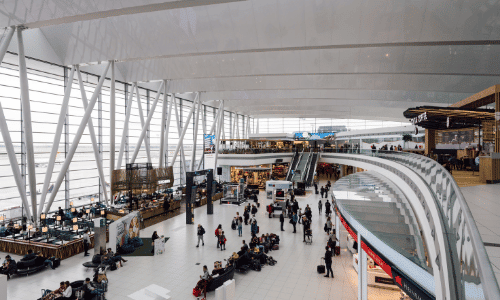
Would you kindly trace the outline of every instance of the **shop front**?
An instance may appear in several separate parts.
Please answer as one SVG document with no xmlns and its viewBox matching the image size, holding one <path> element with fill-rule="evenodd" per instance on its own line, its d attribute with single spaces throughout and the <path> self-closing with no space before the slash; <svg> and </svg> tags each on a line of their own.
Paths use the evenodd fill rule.
<svg viewBox="0 0 500 300">
<path fill-rule="evenodd" d="M 271 178 L 272 170 L 272 165 L 268 164 L 265 165 L 244 167 L 232 166 L 230 168 L 230 179 L 232 183 L 240 183 L 242 179 L 248 186 L 254 186 L 263 189 L 265 186 L 265 182 Z"/>
</svg>

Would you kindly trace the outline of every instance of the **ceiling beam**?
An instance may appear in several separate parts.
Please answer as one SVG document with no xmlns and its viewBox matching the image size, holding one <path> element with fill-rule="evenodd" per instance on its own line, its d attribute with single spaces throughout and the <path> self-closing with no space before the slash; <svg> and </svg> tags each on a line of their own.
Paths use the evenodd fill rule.
<svg viewBox="0 0 500 300">
<path fill-rule="evenodd" d="M 247 0 L 180 0 L 176 1 L 167 1 L 153 4 L 121 8 L 102 11 L 98 11 L 85 14 L 69 16 L 64 17 L 38 21 L 24 24 L 18 24 L 30 28 L 37 28 L 78 22 L 113 17 L 145 13 L 167 10 L 210 5 L 235 2 L 245 1 Z"/>
</svg>

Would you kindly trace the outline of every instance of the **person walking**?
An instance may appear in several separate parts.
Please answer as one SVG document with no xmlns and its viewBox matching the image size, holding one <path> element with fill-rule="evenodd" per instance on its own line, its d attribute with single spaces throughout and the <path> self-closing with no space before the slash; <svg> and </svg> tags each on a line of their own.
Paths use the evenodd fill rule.
<svg viewBox="0 0 500 300">
<path fill-rule="evenodd" d="M 297 214 L 294 212 L 292 216 L 292 224 L 294 229 L 293 233 L 296 233 L 296 226 L 298 219 Z"/>
<path fill-rule="evenodd" d="M 251 233 L 252 235 L 256 235 L 258 230 L 258 228 L 256 220 L 253 220 L 252 224 L 251 222 Z"/>
<path fill-rule="evenodd" d="M 198 243 L 196 247 L 199 247 L 200 239 L 202 242 L 202 246 L 204 246 L 204 241 L 203 236 L 205 233 L 205 229 L 200 225 L 202 224 L 198 224 L 197 235 L 198 239 Z"/>
<path fill-rule="evenodd" d="M 302 220 L 303 228 L 303 242 L 306 242 L 305 239 L 306 234 L 309 229 L 310 231 L 310 221 L 304 216 Z"/>
<path fill-rule="evenodd" d="M 242 226 L 243 220 L 241 216 L 239 216 L 238 219 L 237 223 L 238 229 L 238 234 L 240 238 L 242 235 Z"/>
<path fill-rule="evenodd" d="M 321 215 L 322 211 L 322 203 L 321 198 L 318 203 L 319 214 Z"/>
<path fill-rule="evenodd" d="M 321 198 L 323 198 L 324 197 L 325 189 L 322 185 L 320 189 Z"/>
<path fill-rule="evenodd" d="M 328 199 L 325 204 L 325 208 L 326 212 L 325 212 L 327 216 L 330 216 L 331 212 L 331 205 Z"/>
<path fill-rule="evenodd" d="M 84 252 L 84 256 L 89 256 L 88 252 L 90 244 L 90 238 L 88 232 L 88 230 L 87 229 L 83 235 L 83 240 Z"/>
<path fill-rule="evenodd" d="M 284 224 L 284 220 L 285 220 L 283 212 L 282 213 L 280 216 L 281 230 L 281 231 L 285 231 L 283 228 Z"/>
<path fill-rule="evenodd" d="M 334 277 L 332 269 L 332 252 L 331 252 L 329 247 L 327 246 L 326 245 L 325 250 L 326 250 L 324 258 L 325 262 L 325 266 L 327 271 L 326 275 L 323 277 L 329 277 L 330 272 L 332 276 L 333 279 Z"/>
<path fill-rule="evenodd" d="M 217 248 L 219 248 L 219 237 L 222 231 L 222 226 L 220 223 L 215 231 L 215 236 L 217 240 Z"/>
<path fill-rule="evenodd" d="M 326 227 L 326 231 L 327 235 L 330 235 L 330 231 L 332 230 L 333 226 L 333 224 L 330 217 L 327 218 Z"/>
<path fill-rule="evenodd" d="M 309 221 L 310 223 L 312 220 L 312 211 L 310 207 L 309 206 L 308 204 L 305 209 L 305 214 L 307 218 Z"/>
</svg>

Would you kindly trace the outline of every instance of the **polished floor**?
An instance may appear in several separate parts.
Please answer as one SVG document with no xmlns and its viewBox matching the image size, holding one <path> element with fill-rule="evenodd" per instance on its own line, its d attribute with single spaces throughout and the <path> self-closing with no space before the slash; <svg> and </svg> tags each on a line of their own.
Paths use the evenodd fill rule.
<svg viewBox="0 0 500 300">
<path fill-rule="evenodd" d="M 500 196 L 500 184 L 490 184 L 488 185 L 481 185 L 461 188 L 463 194 L 466 199 L 480 232 L 491 263 L 500 286 Z"/>
<path fill-rule="evenodd" d="M 123 268 L 108 272 L 109 288 L 106 299 L 132 299 L 128 296 L 147 286 L 154 284 L 170 290 L 171 299 L 193 299 L 192 290 L 202 273 L 202 266 L 207 265 L 211 271 L 214 261 L 225 259 L 240 248 L 242 239 L 250 240 L 250 226 L 244 226 L 243 237 L 238 237 L 237 232 L 230 229 L 230 222 L 238 210 L 242 214 L 242 207 L 215 204 L 214 215 L 207 216 L 205 206 L 195 210 L 195 222 L 203 225 L 206 229 L 205 246 L 196 248 L 196 225 L 185 225 L 185 213 L 141 231 L 142 236 L 149 237 L 154 230 L 170 238 L 166 245 L 166 252 L 163 256 L 149 257 L 127 257 L 128 261 Z M 307 203 L 313 208 L 313 245 L 305 245 L 302 241 L 302 228 L 297 227 L 297 233 L 293 234 L 292 225 L 285 221 L 285 232 L 280 231 L 278 218 L 269 219 L 265 213 L 264 205 L 270 202 L 261 190 L 259 199 L 261 206 L 257 215 L 261 233 L 275 232 L 281 236 L 280 250 L 269 252 L 278 262 L 275 266 L 265 266 L 261 272 L 250 271 L 246 274 L 235 274 L 237 299 L 340 299 L 344 300 L 357 299 L 357 274 L 352 266 L 352 257 L 343 246 L 341 257 L 335 257 L 333 261 L 334 279 L 324 277 L 316 272 L 316 267 L 320 262 L 320 257 L 324 256 L 324 248 L 327 238 L 322 229 L 326 220 L 325 216 L 318 216 L 317 203 L 320 197 L 311 193 L 298 199 L 300 206 L 305 207 Z M 48 269 L 28 277 L 14 277 L 8 283 L 8 300 L 31 300 L 39 298 L 41 288 L 56 288 L 61 280 L 75 281 L 91 276 L 91 271 L 86 271 L 81 264 L 87 260 L 82 254 L 63 261 L 60 268 L 55 270 Z M 399 299 L 399 292 L 369 287 L 369 299 Z M 226 251 L 217 250 L 213 232 L 218 224 L 222 224 L 228 241 Z M 344 246 L 347 232 L 341 230 L 340 240 Z M 214 299 L 214 292 L 208 294 L 208 299 Z"/>
</svg>

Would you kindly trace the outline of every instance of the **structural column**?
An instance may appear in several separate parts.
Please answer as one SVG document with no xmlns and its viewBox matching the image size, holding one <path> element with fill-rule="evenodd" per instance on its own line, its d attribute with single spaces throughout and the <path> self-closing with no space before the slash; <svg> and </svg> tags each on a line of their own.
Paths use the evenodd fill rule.
<svg viewBox="0 0 500 300">
<path fill-rule="evenodd" d="M 126 108 L 124 124 L 123 131 L 121 138 L 119 153 L 117 164 L 117 169 L 121 169 L 122 162 L 123 156 L 125 150 L 126 138 L 127 140 L 128 126 L 129 122 L 131 113 L 133 99 L 133 95 L 135 83 L 133 83 L 132 86 L 131 90 L 128 94 L 128 101 L 126 104 Z"/>
<path fill-rule="evenodd" d="M 436 139 L 435 134 L 435 130 L 427 129 L 425 129 L 425 155 L 429 155 L 427 154 L 431 153 L 432 149 L 435 149 L 436 145 L 435 141 Z"/>
<path fill-rule="evenodd" d="M 357 235 L 358 241 L 358 300 L 367 300 L 367 258 L 366 253 L 362 248 L 362 239 L 359 230 Z"/>
<path fill-rule="evenodd" d="M 223 126 L 223 122 L 224 112 L 223 114 L 224 108 L 224 102 L 225 101 L 221 100 L 220 111 L 218 125 L 217 133 L 216 138 L 215 153 L 214 172 L 215 174 L 215 170 L 217 167 L 217 163 L 219 151 L 220 139 L 221 129 Z"/>
<path fill-rule="evenodd" d="M 163 102 L 161 118 L 160 141 L 159 162 L 159 168 L 165 167 L 164 166 L 164 159 L 165 133 L 165 129 L 166 131 L 165 125 L 166 121 L 167 105 L 168 107 L 166 92 L 167 88 L 166 86 L 167 84 L 164 80 L 164 85 Z"/>
<path fill-rule="evenodd" d="M 25 56 L 22 30 L 19 26 L 17 29 L 18 48 L 19 69 L 22 111 L 24 122 L 25 139 L 27 155 L 27 161 L 29 177 L 29 182 L 31 202 L 33 216 L 33 220 L 36 224 L 37 218 L 37 196 L 36 185 L 35 166 L 34 155 L 33 138 L 32 127 L 31 112 L 29 94 L 29 89 Z"/>
<path fill-rule="evenodd" d="M 116 112 L 115 89 L 115 65 L 114 61 L 110 61 L 111 65 L 111 80 L 110 103 L 110 178 L 112 173 L 115 169 L 115 130 L 116 122 L 115 120 L 116 116 Z M 111 177 L 110 180 L 111 183 Z"/>
<path fill-rule="evenodd" d="M 49 202 L 44 211 L 46 213 L 48 212 L 58 192 L 61 185 L 63 179 L 75 153 L 86 126 L 96 103 L 101 89 L 106 75 L 111 63 L 108 63 L 106 66 L 93 94 L 87 109 L 86 109 L 76 133 L 73 141 L 62 166 L 61 165 L 61 170 L 57 178 L 52 192 L 50 196 Z"/>
</svg>

